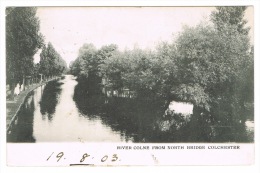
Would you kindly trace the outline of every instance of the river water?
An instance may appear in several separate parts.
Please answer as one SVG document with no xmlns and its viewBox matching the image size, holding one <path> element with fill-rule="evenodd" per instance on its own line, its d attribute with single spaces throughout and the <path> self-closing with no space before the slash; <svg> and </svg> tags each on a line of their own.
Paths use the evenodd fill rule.
<svg viewBox="0 0 260 173">
<path fill-rule="evenodd" d="M 104 96 L 91 95 L 87 95 L 84 86 L 79 85 L 74 76 L 66 75 L 64 78 L 57 81 L 53 81 L 36 89 L 29 95 L 21 109 L 15 121 L 15 125 L 11 128 L 11 133 L 7 135 L 7 142 L 252 142 L 253 139 L 249 139 L 248 135 L 244 129 L 242 129 L 243 133 L 237 131 L 238 135 L 234 135 L 234 129 L 223 129 L 218 133 L 214 130 L 215 135 L 212 139 L 212 127 L 200 124 L 197 120 L 186 128 L 179 131 L 168 133 L 161 131 L 156 128 L 157 117 L 160 112 L 156 110 L 156 107 L 152 105 L 144 107 L 145 103 L 140 105 L 131 99 L 126 100 L 125 98 L 112 99 L 108 102 Z"/>
</svg>

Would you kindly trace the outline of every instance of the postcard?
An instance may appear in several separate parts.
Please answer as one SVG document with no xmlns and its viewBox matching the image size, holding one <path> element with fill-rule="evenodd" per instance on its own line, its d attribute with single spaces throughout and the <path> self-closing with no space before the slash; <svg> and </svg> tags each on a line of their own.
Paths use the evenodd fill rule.
<svg viewBox="0 0 260 173">
<path fill-rule="evenodd" d="M 5 18 L 5 41 L 5 97 L 6 113 L 5 124 L 6 166 L 10 168 L 29 167 L 87 167 L 154 166 L 240 166 L 251 167 L 255 165 L 255 128 L 255 53 L 255 6 L 251 4 L 244 5 L 170 6 L 150 6 L 146 5 L 130 6 L 41 6 L 34 5 L 21 6 L 13 4 L 3 7 Z"/>
</svg>

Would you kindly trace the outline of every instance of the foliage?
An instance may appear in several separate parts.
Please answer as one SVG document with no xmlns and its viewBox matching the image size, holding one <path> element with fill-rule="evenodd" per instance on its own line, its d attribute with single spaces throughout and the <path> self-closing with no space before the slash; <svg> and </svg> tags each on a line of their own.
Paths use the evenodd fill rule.
<svg viewBox="0 0 260 173">
<path fill-rule="evenodd" d="M 218 114 L 227 115 L 223 118 L 235 121 L 239 120 L 245 121 L 247 117 L 245 110 L 245 106 L 248 102 L 251 103 L 253 102 L 253 85 L 254 81 L 253 79 L 254 63 L 253 50 L 250 46 L 249 38 L 248 33 L 250 28 L 245 28 L 246 20 L 243 19 L 246 7 L 241 6 L 239 7 L 218 7 L 216 11 L 212 13 L 212 20 L 215 26 L 217 35 L 220 37 L 219 42 L 224 41 L 222 51 L 218 51 L 228 60 L 224 61 L 226 66 L 222 65 L 221 67 L 226 67 L 226 75 L 227 79 L 225 83 L 221 83 L 223 87 L 219 89 L 220 101 L 218 102 L 216 101 L 214 105 L 222 106 L 223 109 L 226 109 L 226 112 Z"/>
<path fill-rule="evenodd" d="M 103 64 L 106 59 L 110 57 L 116 52 L 117 52 L 117 46 L 113 44 L 101 47 L 98 51 L 93 44 L 85 44 L 80 48 L 78 57 L 75 61 L 70 64 L 71 73 L 74 75 L 78 76 L 78 80 L 87 80 L 87 82 L 92 84 L 95 87 L 101 84 L 101 80 L 104 73 L 101 69 Z"/>
<path fill-rule="evenodd" d="M 28 75 L 32 75 L 34 66 L 33 59 L 34 54 L 42 47 L 43 43 L 43 35 L 39 32 L 40 26 L 39 20 L 36 16 L 36 8 L 32 7 L 10 7 L 6 9 L 6 58 L 7 80 L 7 84 L 12 85 L 18 82 L 21 82 L 24 77 Z"/>
<path fill-rule="evenodd" d="M 231 26 L 235 27 L 238 32 L 242 34 L 247 35 L 250 29 L 251 28 L 246 28 L 245 25 L 247 22 L 244 18 L 244 16 L 246 8 L 245 6 L 229 6 L 227 7 L 216 7 L 217 10 L 212 13 L 211 15 L 211 19 L 215 25 L 216 28 L 221 32 L 225 30 L 225 27 Z"/>
<path fill-rule="evenodd" d="M 79 56 L 71 66 L 71 71 L 79 77 L 82 75 L 89 79 L 91 73 L 100 77 L 95 79 L 100 80 L 101 77 L 105 81 L 103 86 L 118 90 L 126 88 L 135 92 L 137 97 L 153 100 L 163 99 L 166 104 L 173 100 L 191 102 L 202 113 L 212 117 L 216 121 L 235 122 L 241 120 L 245 121 L 245 106 L 247 102 L 252 102 L 253 98 L 253 49 L 251 50 L 248 34 L 249 28 L 245 28 L 246 21 L 243 18 L 246 7 L 217 7 L 210 17 L 213 23 L 203 23 L 193 27 L 185 27 L 172 43 L 162 42 L 158 44 L 156 50 L 143 50 L 136 47 L 132 50 L 122 52 L 117 50 L 117 46 L 113 45 L 97 50 L 90 45 L 85 45 L 80 49 Z"/>
<path fill-rule="evenodd" d="M 66 62 L 62 59 L 60 55 L 55 49 L 51 43 L 48 43 L 47 47 L 45 46 L 44 46 L 40 55 L 40 63 L 39 72 L 42 74 L 46 76 L 53 76 L 60 75 L 65 72 L 66 72 L 67 67 Z"/>
</svg>

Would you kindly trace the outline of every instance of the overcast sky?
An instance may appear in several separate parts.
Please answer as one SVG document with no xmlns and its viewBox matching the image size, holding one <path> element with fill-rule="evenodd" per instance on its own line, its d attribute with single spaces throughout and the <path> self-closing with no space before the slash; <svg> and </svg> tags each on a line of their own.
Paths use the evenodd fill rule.
<svg viewBox="0 0 260 173">
<path fill-rule="evenodd" d="M 152 48 L 160 41 L 169 41 L 173 38 L 172 34 L 176 34 L 182 30 L 183 25 L 194 26 L 203 20 L 209 19 L 210 12 L 215 8 L 211 7 L 134 7 L 39 7 L 37 13 L 40 20 L 41 33 L 45 36 L 45 43 L 51 42 L 55 48 L 65 60 L 68 64 L 77 58 L 79 48 L 85 43 L 93 43 L 98 48 L 104 45 L 112 44 L 117 44 L 122 51 L 126 48 L 131 49 L 136 45 L 142 48 Z M 248 10 L 246 16 L 249 21 L 249 25 L 253 25 L 252 17 L 247 17 L 252 15 L 253 10 Z M 35 57 L 35 62 L 39 61 L 39 51 Z"/>
</svg>

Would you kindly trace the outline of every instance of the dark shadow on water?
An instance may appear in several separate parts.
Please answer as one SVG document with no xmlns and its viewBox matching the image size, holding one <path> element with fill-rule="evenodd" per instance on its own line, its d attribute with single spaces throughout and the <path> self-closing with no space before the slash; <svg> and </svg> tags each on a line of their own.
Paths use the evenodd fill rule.
<svg viewBox="0 0 260 173">
<path fill-rule="evenodd" d="M 118 98 L 114 97 L 108 98 L 97 91 L 93 92 L 94 88 L 89 89 L 85 84 L 80 82 L 75 86 L 73 99 L 81 115 L 74 115 L 77 116 L 83 116 L 91 121 L 101 120 L 102 125 L 110 128 L 114 132 L 121 135 L 122 141 L 158 143 L 175 143 L 182 142 L 186 143 L 191 142 L 195 143 L 204 142 L 202 143 L 209 142 L 219 143 L 228 142 L 253 142 L 254 137 L 252 132 L 249 137 L 243 124 L 217 124 L 209 123 L 209 119 L 206 115 L 202 115 L 196 110 L 189 120 L 184 125 L 177 129 L 172 126 L 167 130 L 163 131 L 158 125 L 158 122 L 163 122 L 171 121 L 171 117 L 164 116 L 164 108 L 159 105 L 163 105 L 157 100 L 147 100 L 140 98 Z M 37 97 L 34 98 L 34 93 L 32 91 L 22 106 L 17 116 L 18 118 L 11 129 L 11 134 L 7 134 L 7 142 L 35 142 L 35 139 L 33 135 L 33 130 L 34 114 Z M 40 110 L 43 119 L 47 118 L 50 122 L 55 114 L 55 109 L 59 101 L 59 97 L 61 92 L 61 87 L 62 83 L 58 81 L 51 81 L 44 88 L 40 102 Z"/>
<path fill-rule="evenodd" d="M 205 142 L 209 143 L 213 143 L 234 142 L 243 143 L 254 142 L 254 139 L 252 133 L 251 134 L 246 131 L 246 127 L 242 124 L 237 123 L 239 124 L 234 123 L 230 125 L 225 125 L 221 123 L 211 123 L 208 118 L 202 115 L 194 113 L 191 117 L 191 119 L 178 129 L 172 127 L 166 132 L 162 133 L 159 131 L 155 132 L 160 134 L 162 135 L 156 135 L 161 137 L 159 141 L 156 142 L 158 142 L 162 141 L 169 142 L 188 142 L 205 143 Z"/>
<path fill-rule="evenodd" d="M 35 142 L 35 138 L 33 136 L 33 119 L 35 107 L 34 106 L 34 102 L 33 91 L 28 97 L 26 100 L 27 100 L 22 106 L 20 110 L 17 115 L 17 117 L 14 124 L 11 129 L 11 134 L 7 134 L 7 142 L 31 142 L 29 143 Z"/>
<path fill-rule="evenodd" d="M 124 137 L 126 141 L 130 139 L 135 142 L 148 142 L 154 138 L 153 131 L 154 121 L 158 112 L 154 106 L 139 100 L 130 99 L 122 98 L 107 98 L 100 94 L 90 94 L 84 86 L 79 83 L 75 88 L 74 94 L 73 98 L 78 108 L 82 115 L 87 117 L 90 119 L 94 119 L 98 117 L 101 119 L 103 124 L 112 128 L 113 131 L 119 132 Z M 107 99 L 109 103 L 105 103 Z"/>
<path fill-rule="evenodd" d="M 167 131 L 163 131 L 159 129 L 156 123 L 162 118 L 164 111 L 159 105 L 158 103 L 140 99 L 118 98 L 114 97 L 108 98 L 101 94 L 91 94 L 84 85 L 79 83 L 75 88 L 74 94 L 73 98 L 77 107 L 83 116 L 85 116 L 91 120 L 97 118 L 101 119 L 103 124 L 112 128 L 113 131 L 120 132 L 121 135 L 126 141 L 130 139 L 134 142 L 168 143 L 171 142 L 194 142 L 198 143 L 213 142 L 254 142 L 248 138 L 244 125 L 238 125 L 230 127 L 221 126 L 221 125 L 214 126 L 208 122 L 206 118 L 200 115 L 192 114 L 190 121 L 189 121 L 179 129 L 171 128 Z"/>
<path fill-rule="evenodd" d="M 49 121 L 50 119 L 50 122 L 53 118 L 53 114 L 55 113 L 56 105 L 57 105 L 59 96 L 61 91 L 61 87 L 60 87 L 63 83 L 56 80 L 48 82 L 44 88 L 40 103 L 40 111 L 43 116 L 46 116 L 46 113 Z"/>
</svg>

